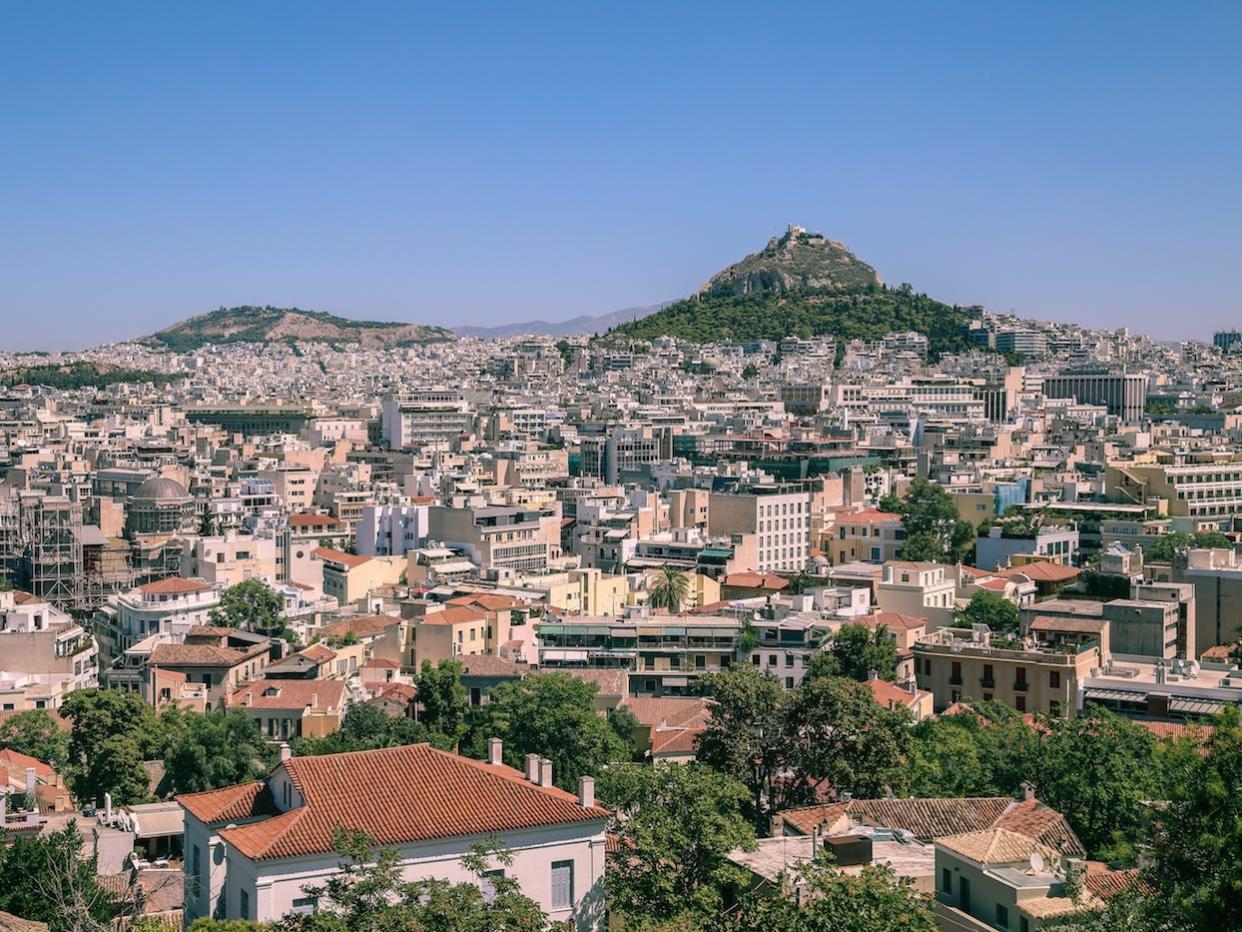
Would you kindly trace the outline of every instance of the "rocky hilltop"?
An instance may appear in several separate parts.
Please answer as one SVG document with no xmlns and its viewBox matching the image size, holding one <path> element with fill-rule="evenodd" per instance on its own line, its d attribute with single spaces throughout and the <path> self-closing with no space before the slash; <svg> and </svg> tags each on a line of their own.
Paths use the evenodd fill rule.
<svg viewBox="0 0 1242 932">
<path fill-rule="evenodd" d="M 251 342 L 294 342 L 357 343 L 369 348 L 393 348 L 455 339 L 452 332 L 441 327 L 407 323 L 353 320 L 322 312 L 291 308 L 243 306 L 218 310 L 193 317 L 164 329 L 145 339 L 180 352 L 192 351 L 208 344 Z"/>
<path fill-rule="evenodd" d="M 971 348 L 967 333 L 971 315 L 966 309 L 939 302 L 905 284 L 895 288 L 885 286 L 873 267 L 854 256 L 843 244 L 792 225 L 784 235 L 772 239 L 765 247 L 711 277 L 692 297 L 673 303 L 650 315 L 614 328 L 604 338 L 654 338 L 667 335 L 694 342 L 776 340 L 786 337 L 833 336 L 840 350 L 849 339 L 877 340 L 890 333 L 914 331 L 928 336 L 931 357 Z"/>
<path fill-rule="evenodd" d="M 790 225 L 782 236 L 772 238 L 764 249 L 748 256 L 713 276 L 698 291 L 699 295 L 735 294 L 742 295 L 765 291 L 773 291 L 783 294 L 796 290 L 818 288 L 855 290 L 883 284 L 875 269 L 859 259 L 843 244 L 801 227 Z"/>
</svg>

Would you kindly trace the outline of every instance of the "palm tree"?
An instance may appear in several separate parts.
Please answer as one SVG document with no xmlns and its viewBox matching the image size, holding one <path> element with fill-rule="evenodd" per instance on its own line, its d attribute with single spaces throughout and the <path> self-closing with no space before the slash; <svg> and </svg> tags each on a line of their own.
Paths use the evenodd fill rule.
<svg viewBox="0 0 1242 932">
<path fill-rule="evenodd" d="M 683 571 L 665 564 L 659 574 L 649 587 L 648 604 L 653 608 L 662 608 L 671 614 L 679 612 L 689 593 L 689 579 Z"/>
</svg>

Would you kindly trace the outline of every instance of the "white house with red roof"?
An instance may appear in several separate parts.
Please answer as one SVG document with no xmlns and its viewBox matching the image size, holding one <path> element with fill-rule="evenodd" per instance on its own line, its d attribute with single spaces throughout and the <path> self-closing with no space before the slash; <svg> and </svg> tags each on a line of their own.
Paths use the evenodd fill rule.
<svg viewBox="0 0 1242 932">
<path fill-rule="evenodd" d="M 339 754 L 282 759 L 267 780 L 177 797 L 185 813 L 185 922 L 204 916 L 271 921 L 293 912 L 313 912 L 318 904 L 305 887 L 319 885 L 339 871 L 340 855 L 333 849 L 335 829 L 361 830 L 380 847 L 397 850 L 403 878 L 475 882 L 460 860 L 475 844 L 496 842 L 512 853 L 512 864 L 501 867 L 554 922 L 572 921 L 578 930 L 604 929 L 605 827 L 610 814 L 594 801 L 594 780 L 584 776 L 577 795 L 554 786 L 551 762 L 530 754 L 525 772 L 503 765 L 501 741 L 492 738 L 486 762 L 463 757 L 423 744 Z"/>
</svg>

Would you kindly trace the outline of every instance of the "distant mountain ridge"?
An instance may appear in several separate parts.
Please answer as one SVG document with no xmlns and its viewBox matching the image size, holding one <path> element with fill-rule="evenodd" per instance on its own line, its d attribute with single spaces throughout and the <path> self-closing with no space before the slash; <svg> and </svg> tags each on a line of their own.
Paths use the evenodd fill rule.
<svg viewBox="0 0 1242 932">
<path fill-rule="evenodd" d="M 598 316 L 581 315 L 564 321 L 554 321 L 534 320 L 486 327 L 470 326 L 452 328 L 458 336 L 469 336 L 484 339 L 496 339 L 524 335 L 563 336 L 590 335 L 604 332 L 619 325 L 640 319 L 665 307 L 672 302 L 665 302 L 657 305 L 626 308 Z"/>
<path fill-rule="evenodd" d="M 144 340 L 181 352 L 193 351 L 205 345 L 247 342 L 298 342 L 355 343 L 374 349 L 391 348 L 454 340 L 454 333 L 442 327 L 410 323 L 354 320 L 318 311 L 267 306 L 242 306 L 225 308 L 192 317 L 157 332 Z"/>
<path fill-rule="evenodd" d="M 782 236 L 773 237 L 763 249 L 713 275 L 692 297 L 672 303 L 644 318 L 617 326 L 607 335 L 646 339 L 670 336 L 694 342 L 776 340 L 789 336 L 834 336 L 840 346 L 852 339 L 877 340 L 893 332 L 916 331 L 928 336 L 931 357 L 972 348 L 966 331 L 972 317 L 968 310 L 936 301 L 904 284 L 896 288 L 886 287 L 874 268 L 856 257 L 845 245 L 797 226 L 790 226 Z"/>
</svg>

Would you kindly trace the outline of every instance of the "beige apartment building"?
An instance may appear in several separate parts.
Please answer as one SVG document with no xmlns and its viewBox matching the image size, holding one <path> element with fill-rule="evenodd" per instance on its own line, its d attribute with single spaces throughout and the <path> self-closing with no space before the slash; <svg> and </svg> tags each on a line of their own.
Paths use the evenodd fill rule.
<svg viewBox="0 0 1242 932">
<path fill-rule="evenodd" d="M 956 612 L 956 582 L 948 572 L 950 568 L 941 564 L 895 561 L 890 561 L 884 564 L 882 580 L 876 585 L 876 602 L 881 611 L 925 619 L 929 631 L 954 624 Z"/>
<path fill-rule="evenodd" d="M 837 511 L 827 528 L 822 548 L 834 566 L 855 562 L 884 563 L 898 558 L 906 536 L 901 516 L 870 508 Z"/>
<path fill-rule="evenodd" d="M 1242 623 L 1242 564 L 1235 551 L 1228 549 L 1194 549 L 1176 558 L 1173 563 L 1173 579 L 1194 585 L 1195 598 L 1194 639 L 1192 655 L 1196 657 L 1212 647 L 1235 642 L 1242 633 L 1237 629 Z"/>
<path fill-rule="evenodd" d="M 219 585 L 226 588 L 251 579 L 259 579 L 271 584 L 278 582 L 278 548 L 274 537 L 263 538 L 229 532 L 222 536 L 195 538 L 189 546 L 182 551 L 180 576 L 188 579 L 197 578 L 210 585 Z"/>
<path fill-rule="evenodd" d="M 1222 517 L 1242 513 L 1242 461 L 1233 455 L 1207 454 L 1199 457 L 1164 455 L 1145 462 L 1110 461 L 1105 468 L 1105 492 L 1112 501 L 1145 504 L 1157 499 L 1165 505 L 1167 514 L 1174 517 Z"/>
<path fill-rule="evenodd" d="M 932 692 L 937 713 L 967 699 L 1000 701 L 1020 712 L 1040 712 L 1052 715 L 1070 715 L 1076 710 L 1079 682 L 1104 665 L 1099 639 L 1100 622 L 1066 620 L 1056 627 L 1075 629 L 1071 631 L 1048 631 L 1049 641 L 1039 644 L 994 638 L 990 633 L 958 628 L 942 628 L 919 639 L 912 647 L 918 688 Z"/>
<path fill-rule="evenodd" d="M 399 583 L 407 570 L 407 559 L 403 556 L 365 557 L 323 547 L 312 550 L 311 557 L 322 564 L 323 582 L 323 595 L 336 598 L 342 606 L 360 603 L 374 589 Z"/>
<path fill-rule="evenodd" d="M 507 506 L 460 507 L 432 506 L 428 509 L 428 537 L 451 547 L 464 550 L 475 565 L 533 572 L 546 570 L 551 563 L 560 558 L 560 506 L 554 504 L 547 507 L 531 509 Z"/>
<path fill-rule="evenodd" d="M 810 546 L 810 494 L 794 486 L 756 486 L 747 491 L 711 493 L 709 502 L 708 531 L 710 535 L 754 534 L 757 538 L 756 566 L 746 568 L 762 573 L 775 572 L 795 573 L 805 568 Z"/>
</svg>

